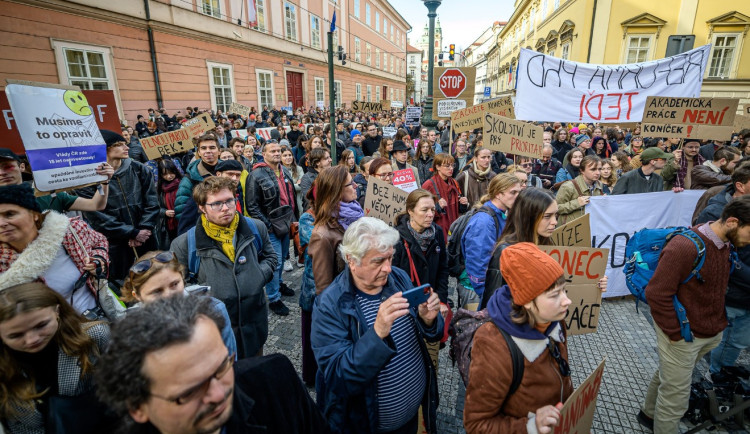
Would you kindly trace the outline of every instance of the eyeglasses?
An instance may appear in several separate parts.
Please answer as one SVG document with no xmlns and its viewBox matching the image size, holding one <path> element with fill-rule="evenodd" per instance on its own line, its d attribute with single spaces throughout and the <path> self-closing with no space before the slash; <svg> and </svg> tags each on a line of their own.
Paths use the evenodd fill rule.
<svg viewBox="0 0 750 434">
<path fill-rule="evenodd" d="M 562 357 L 557 346 L 552 339 L 548 339 L 548 348 L 553 359 L 557 362 L 560 372 L 563 377 L 567 377 L 570 376 L 570 368 L 568 362 L 564 359 Z"/>
<path fill-rule="evenodd" d="M 380 179 L 383 179 L 392 178 L 393 174 L 393 172 L 387 172 L 389 173 L 380 174 L 376 174 L 374 175 Z"/>
<path fill-rule="evenodd" d="M 231 209 L 235 205 L 236 201 L 236 198 L 233 198 L 226 201 L 220 202 L 207 203 L 206 205 L 210 207 L 213 211 L 220 211 L 225 206 L 226 206 Z"/>
<path fill-rule="evenodd" d="M 152 258 L 140 261 L 135 263 L 129 270 L 133 273 L 140 274 L 146 272 L 151 268 L 153 261 L 161 263 L 168 263 L 173 260 L 174 256 L 173 252 L 169 251 L 163 251 Z"/>
<path fill-rule="evenodd" d="M 188 390 L 177 397 L 173 398 L 166 397 L 150 393 L 150 396 L 165 400 L 179 405 L 183 405 L 199 397 L 204 396 L 210 386 L 211 380 L 215 379 L 218 380 L 228 373 L 235 362 L 235 353 L 230 353 L 224 361 L 220 365 L 216 371 L 208 378 L 196 386 Z"/>
<path fill-rule="evenodd" d="M 532 167 L 534 165 L 531 163 L 523 163 L 519 165 L 524 168 Z"/>
<path fill-rule="evenodd" d="M 441 164 L 440 167 L 447 168 L 453 168 L 453 165 L 451 164 Z"/>
</svg>

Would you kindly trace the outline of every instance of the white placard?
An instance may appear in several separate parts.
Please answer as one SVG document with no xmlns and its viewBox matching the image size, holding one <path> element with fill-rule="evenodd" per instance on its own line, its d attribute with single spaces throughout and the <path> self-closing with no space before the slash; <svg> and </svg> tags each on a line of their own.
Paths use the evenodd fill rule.
<svg viewBox="0 0 750 434">
<path fill-rule="evenodd" d="M 465 100 L 459 99 L 443 99 L 437 101 L 437 111 L 438 117 L 449 117 L 453 111 L 463 109 L 467 107 Z"/>
</svg>

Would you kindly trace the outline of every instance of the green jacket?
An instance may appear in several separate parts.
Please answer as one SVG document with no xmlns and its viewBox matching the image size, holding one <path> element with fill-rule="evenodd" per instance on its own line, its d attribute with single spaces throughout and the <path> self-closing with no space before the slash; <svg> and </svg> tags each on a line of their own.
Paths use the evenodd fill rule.
<svg viewBox="0 0 750 434">
<path fill-rule="evenodd" d="M 577 198 L 580 196 L 600 196 L 604 195 L 601 183 L 597 180 L 594 185 L 593 195 L 581 174 L 573 180 L 563 183 L 559 189 L 556 198 L 558 205 L 558 226 L 562 225 L 568 222 L 584 215 L 584 207 L 579 204 Z"/>
</svg>

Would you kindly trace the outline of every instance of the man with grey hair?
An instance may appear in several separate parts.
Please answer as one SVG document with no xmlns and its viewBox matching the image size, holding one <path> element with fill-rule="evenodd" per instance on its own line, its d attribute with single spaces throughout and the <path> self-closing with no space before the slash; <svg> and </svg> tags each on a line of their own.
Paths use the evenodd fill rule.
<svg viewBox="0 0 750 434">
<path fill-rule="evenodd" d="M 538 176 L 542 181 L 543 187 L 549 189 L 555 184 L 556 175 L 562 165 L 557 159 L 553 157 L 554 149 L 551 144 L 544 142 L 542 150 L 542 160 L 537 160 L 532 169 L 532 174 Z"/>
<path fill-rule="evenodd" d="M 311 338 L 313 351 L 324 380 L 317 396 L 319 406 L 323 409 L 333 432 L 417 432 L 418 410 L 422 404 L 426 431 L 436 433 L 436 410 L 438 403 L 436 374 L 424 341 L 435 342 L 443 335 L 443 319 L 439 312 L 439 297 L 431 290 L 427 301 L 412 307 L 402 293 L 412 287 L 408 273 L 391 266 L 395 244 L 400 241 L 398 232 L 382 221 L 371 217 L 364 217 L 349 225 L 338 250 L 348 267 L 316 299 L 313 314 Z"/>
</svg>

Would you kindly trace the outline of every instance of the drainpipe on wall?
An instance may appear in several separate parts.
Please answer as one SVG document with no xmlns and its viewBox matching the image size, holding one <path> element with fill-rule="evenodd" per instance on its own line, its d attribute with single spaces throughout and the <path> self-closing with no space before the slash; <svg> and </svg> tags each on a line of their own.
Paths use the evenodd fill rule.
<svg viewBox="0 0 750 434">
<path fill-rule="evenodd" d="M 587 62 L 588 63 L 590 62 L 590 58 L 594 33 L 595 17 L 597 9 L 597 0 L 594 0 L 593 7 L 593 12 L 592 16 L 591 25 L 590 37 L 588 45 Z"/>
<path fill-rule="evenodd" d="M 144 4 L 147 23 L 147 31 L 152 68 L 156 93 L 157 104 L 159 109 L 163 108 L 163 101 L 161 92 L 159 76 L 157 64 L 156 53 L 153 32 L 150 22 L 151 21 L 149 4 L 149 0 L 144 0 Z"/>
</svg>

